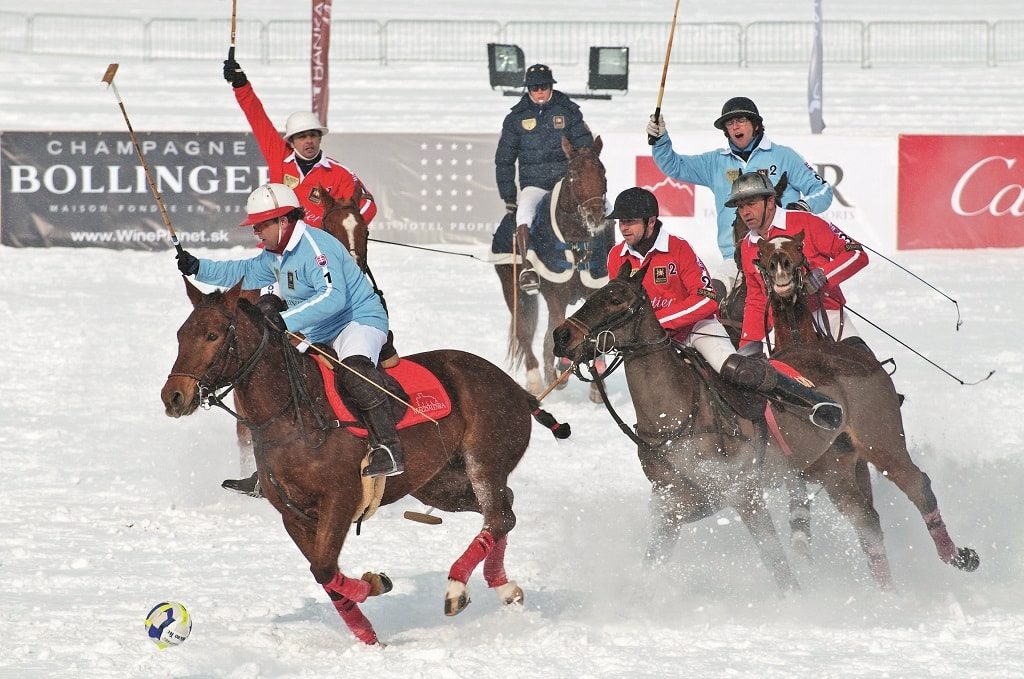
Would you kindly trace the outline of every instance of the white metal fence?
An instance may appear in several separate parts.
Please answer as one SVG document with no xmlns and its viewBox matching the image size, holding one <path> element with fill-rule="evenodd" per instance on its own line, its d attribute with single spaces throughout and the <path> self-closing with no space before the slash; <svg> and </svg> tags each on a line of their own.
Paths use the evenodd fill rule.
<svg viewBox="0 0 1024 679">
<path fill-rule="evenodd" d="M 339 61 L 408 62 L 474 62 L 486 58 L 485 45 L 489 42 L 515 43 L 533 58 L 557 65 L 575 65 L 586 60 L 589 46 L 629 46 L 632 63 L 660 64 L 669 28 L 669 22 L 515 22 L 439 20 L 350 21 L 333 20 L 330 58 Z M 149 59 L 208 59 L 223 56 L 230 30 L 228 20 L 150 19 L 2 12 L 0 16 L 0 52 L 72 55 L 109 55 L 115 43 L 119 55 Z M 823 22 L 824 58 L 826 62 L 858 64 L 865 69 L 875 65 L 910 63 L 1002 65 L 1024 62 L 1024 21 L 912 21 L 890 22 L 827 21 Z M 737 23 L 683 23 L 677 27 L 672 62 L 699 65 L 739 65 L 805 62 L 809 57 L 813 28 L 812 22 L 760 21 L 744 25 Z M 238 58 L 272 61 L 296 61 L 309 59 L 309 21 L 245 21 L 237 22 Z"/>
</svg>

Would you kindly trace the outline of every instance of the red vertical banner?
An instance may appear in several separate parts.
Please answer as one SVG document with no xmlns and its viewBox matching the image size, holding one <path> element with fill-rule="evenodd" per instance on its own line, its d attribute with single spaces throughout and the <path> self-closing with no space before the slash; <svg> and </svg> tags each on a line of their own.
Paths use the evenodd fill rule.
<svg viewBox="0 0 1024 679">
<path fill-rule="evenodd" d="M 329 99 L 329 60 L 331 5 L 332 0 L 312 0 L 311 45 L 311 74 L 312 108 L 313 113 L 317 115 L 323 125 L 327 127 Z"/>
</svg>

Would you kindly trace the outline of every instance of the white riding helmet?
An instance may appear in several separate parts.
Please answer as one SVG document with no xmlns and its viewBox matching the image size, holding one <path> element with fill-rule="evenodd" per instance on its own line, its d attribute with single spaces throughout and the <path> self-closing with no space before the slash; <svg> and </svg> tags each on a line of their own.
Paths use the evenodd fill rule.
<svg viewBox="0 0 1024 679">
<path fill-rule="evenodd" d="M 277 183 L 269 183 L 259 187 L 249 195 L 246 206 L 247 218 L 239 226 L 251 226 L 277 217 L 284 216 L 296 208 L 301 207 L 299 200 L 292 189 L 283 184 Z"/>
<path fill-rule="evenodd" d="M 285 141 L 289 141 L 291 137 L 301 132 L 312 130 L 318 130 L 322 135 L 328 133 L 328 128 L 322 125 L 319 119 L 314 113 L 306 111 L 300 111 L 292 114 L 287 118 L 284 136 Z"/>
</svg>

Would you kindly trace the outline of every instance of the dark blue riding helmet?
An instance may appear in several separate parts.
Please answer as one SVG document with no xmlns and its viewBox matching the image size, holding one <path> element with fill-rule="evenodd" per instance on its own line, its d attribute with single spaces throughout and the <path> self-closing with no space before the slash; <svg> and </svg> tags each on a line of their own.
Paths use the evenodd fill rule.
<svg viewBox="0 0 1024 679">
<path fill-rule="evenodd" d="M 525 85 L 528 89 L 535 86 L 552 85 L 557 82 L 553 77 L 552 71 L 547 65 L 541 64 L 535 64 L 526 71 L 525 80 Z"/>
</svg>

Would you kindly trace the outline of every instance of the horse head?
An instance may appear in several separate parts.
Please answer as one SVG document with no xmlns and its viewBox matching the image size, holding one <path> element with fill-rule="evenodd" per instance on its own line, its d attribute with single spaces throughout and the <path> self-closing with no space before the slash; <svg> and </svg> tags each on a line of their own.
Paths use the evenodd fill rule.
<svg viewBox="0 0 1024 679">
<path fill-rule="evenodd" d="M 553 331 L 554 355 L 578 361 L 588 360 L 601 353 L 617 351 L 627 354 L 634 350 L 667 341 L 667 336 L 653 313 L 643 282 L 649 263 L 633 273 L 631 265 L 627 262 L 620 269 L 615 278 L 589 296 L 580 309 Z"/>
<path fill-rule="evenodd" d="M 562 137 L 562 148 L 568 160 L 565 181 L 558 206 L 562 211 L 576 216 L 580 225 L 586 228 L 586 236 L 582 233 L 570 236 L 564 227 L 563 232 L 568 240 L 586 240 L 595 236 L 605 227 L 606 221 L 605 215 L 607 186 L 605 168 L 599 157 L 603 146 L 602 138 L 597 135 L 591 147 L 572 147 L 567 138 Z"/>
<path fill-rule="evenodd" d="M 803 298 L 804 278 L 807 268 L 807 262 L 802 249 L 805 234 L 801 232 L 792 237 L 788 236 L 777 236 L 771 239 L 763 239 L 758 242 L 758 266 L 765 280 L 769 296 L 791 305 Z"/>
<path fill-rule="evenodd" d="M 259 324 L 252 312 L 262 317 L 262 312 L 248 300 L 258 297 L 259 290 L 241 290 L 241 281 L 229 290 L 205 294 L 183 276 L 187 294 L 193 306 L 192 312 L 177 332 L 178 354 L 161 394 L 167 416 L 175 418 L 190 415 L 214 392 L 240 378 L 239 372 L 245 364 L 240 356 L 239 345 L 256 344 Z M 239 310 L 250 312 L 240 317 L 249 322 L 239 323 Z"/>
<path fill-rule="evenodd" d="M 321 185 L 320 192 L 324 205 L 322 228 L 340 241 L 365 274 L 367 267 L 368 226 L 360 210 L 360 204 L 364 197 L 362 185 L 357 184 L 350 198 L 334 198 Z"/>
</svg>

